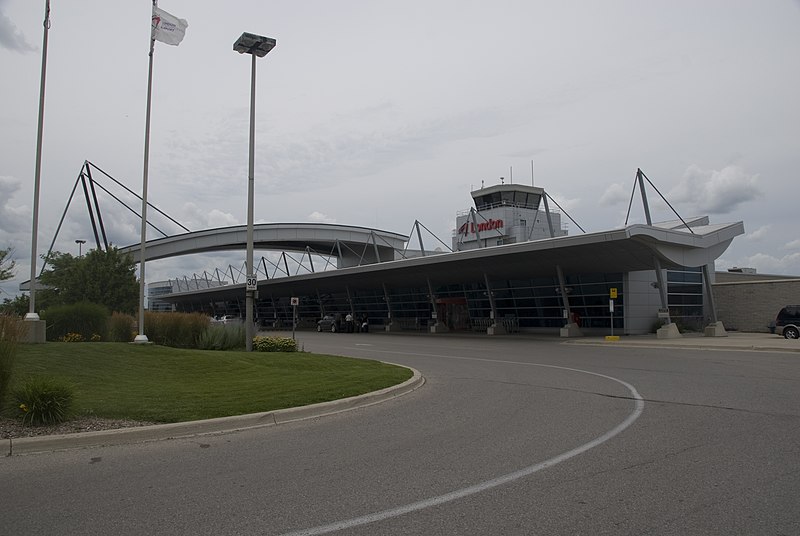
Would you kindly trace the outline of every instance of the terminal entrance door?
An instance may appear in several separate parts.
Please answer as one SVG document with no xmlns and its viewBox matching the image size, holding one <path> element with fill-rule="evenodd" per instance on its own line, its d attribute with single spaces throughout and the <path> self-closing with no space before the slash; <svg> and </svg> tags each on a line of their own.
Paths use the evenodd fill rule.
<svg viewBox="0 0 800 536">
<path fill-rule="evenodd" d="M 439 321 L 445 324 L 450 331 L 470 331 L 470 318 L 466 298 L 462 297 L 451 297 L 449 298 L 438 298 L 436 301 L 437 313 L 437 317 Z"/>
</svg>

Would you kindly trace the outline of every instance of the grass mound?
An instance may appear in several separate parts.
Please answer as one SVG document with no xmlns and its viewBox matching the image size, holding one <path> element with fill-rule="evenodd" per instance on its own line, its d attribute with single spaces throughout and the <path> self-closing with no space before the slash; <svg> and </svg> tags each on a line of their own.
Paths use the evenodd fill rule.
<svg viewBox="0 0 800 536">
<path fill-rule="evenodd" d="M 74 414 L 159 422 L 176 422 L 268 411 L 317 403 L 362 394 L 401 383 L 413 375 L 408 369 L 375 361 L 297 352 L 215 352 L 121 343 L 103 343 L 81 344 L 56 342 L 39 345 L 19 345 L 17 355 L 17 370 L 27 376 L 45 376 L 59 378 L 75 387 Z"/>
</svg>

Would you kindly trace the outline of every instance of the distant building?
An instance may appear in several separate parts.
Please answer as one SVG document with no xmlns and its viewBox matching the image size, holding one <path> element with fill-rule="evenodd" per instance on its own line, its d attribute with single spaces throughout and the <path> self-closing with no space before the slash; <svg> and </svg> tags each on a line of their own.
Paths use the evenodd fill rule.
<svg viewBox="0 0 800 536">
<path fill-rule="evenodd" d="M 172 294 L 177 289 L 173 286 L 173 282 L 168 280 L 169 281 L 160 281 L 147 284 L 147 288 L 148 310 L 155 312 L 171 312 L 175 310 L 174 304 L 159 299 L 160 296 Z"/>
<path fill-rule="evenodd" d="M 735 273 L 752 274 L 756 274 L 757 272 L 758 271 L 754 268 L 744 267 L 733 267 L 728 269 L 728 272 Z"/>
<path fill-rule="evenodd" d="M 200 279 L 194 278 L 190 280 L 187 278 L 183 280 L 178 279 L 153 282 L 147 285 L 147 292 L 148 310 L 155 312 L 172 312 L 176 310 L 175 304 L 159 298 L 184 290 L 194 290 L 209 289 L 226 285 L 226 282 L 215 281 L 207 279 Z"/>
</svg>

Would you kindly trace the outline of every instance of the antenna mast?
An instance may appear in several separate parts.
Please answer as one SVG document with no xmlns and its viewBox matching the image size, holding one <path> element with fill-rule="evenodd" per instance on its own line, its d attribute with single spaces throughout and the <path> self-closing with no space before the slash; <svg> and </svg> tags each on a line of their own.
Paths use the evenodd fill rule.
<svg viewBox="0 0 800 536">
<path fill-rule="evenodd" d="M 534 161 L 535 160 L 531 159 L 531 186 L 535 186 L 534 183 Z"/>
</svg>

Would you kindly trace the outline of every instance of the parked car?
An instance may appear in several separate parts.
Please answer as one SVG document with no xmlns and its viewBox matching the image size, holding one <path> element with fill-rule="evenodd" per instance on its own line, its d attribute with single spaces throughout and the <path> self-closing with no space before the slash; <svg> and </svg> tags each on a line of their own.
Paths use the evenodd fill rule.
<svg viewBox="0 0 800 536">
<path fill-rule="evenodd" d="M 243 320 L 236 316 L 232 315 L 222 315 L 217 317 L 212 320 L 212 323 L 225 324 L 229 324 L 239 322 Z"/>
<path fill-rule="evenodd" d="M 325 331 L 329 331 L 333 333 L 340 331 L 340 318 L 330 315 L 326 315 L 317 322 L 317 331 L 320 332 Z"/>
<path fill-rule="evenodd" d="M 775 319 L 775 327 L 776 333 L 783 336 L 787 339 L 798 339 L 800 336 L 800 305 L 789 305 L 782 308 Z"/>
</svg>

